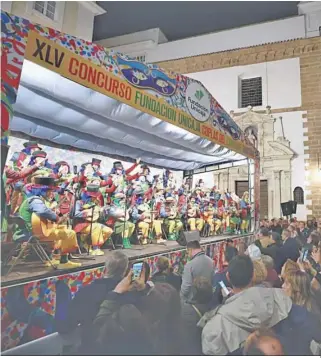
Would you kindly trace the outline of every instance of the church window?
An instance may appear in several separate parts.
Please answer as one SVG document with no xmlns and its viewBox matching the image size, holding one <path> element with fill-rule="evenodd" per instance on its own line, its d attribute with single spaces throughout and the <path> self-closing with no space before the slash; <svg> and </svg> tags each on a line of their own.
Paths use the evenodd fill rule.
<svg viewBox="0 0 321 358">
<path fill-rule="evenodd" d="M 258 106 L 262 106 L 263 102 L 262 95 L 262 77 L 253 77 L 255 78 L 250 78 L 242 79 L 241 82 L 241 108 L 246 108 L 249 106 L 255 107 Z"/>
<path fill-rule="evenodd" d="M 294 200 L 295 202 L 296 200 L 297 204 L 304 204 L 304 192 L 302 188 L 300 187 L 296 187 L 293 192 Z"/>
</svg>

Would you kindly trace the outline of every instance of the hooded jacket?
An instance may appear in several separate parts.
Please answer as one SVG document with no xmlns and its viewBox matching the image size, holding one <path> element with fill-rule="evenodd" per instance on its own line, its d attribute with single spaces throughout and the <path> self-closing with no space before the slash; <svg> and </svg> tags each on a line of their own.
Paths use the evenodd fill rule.
<svg viewBox="0 0 321 358">
<path fill-rule="evenodd" d="M 202 333 L 202 350 L 205 355 L 225 355 L 233 352 L 239 349 L 243 343 L 252 332 L 264 326 L 270 328 L 287 318 L 292 306 L 292 302 L 290 298 L 285 295 L 281 289 L 258 287 L 252 287 L 241 292 L 227 299 L 224 305 L 217 308 L 204 315 L 197 325 L 200 327 L 204 327 Z"/>
</svg>

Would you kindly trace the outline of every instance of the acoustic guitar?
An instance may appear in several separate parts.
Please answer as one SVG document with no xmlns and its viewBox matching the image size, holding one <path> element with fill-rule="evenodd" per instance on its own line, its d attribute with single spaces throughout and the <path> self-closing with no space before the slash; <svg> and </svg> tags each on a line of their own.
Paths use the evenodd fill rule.
<svg viewBox="0 0 321 358">
<path fill-rule="evenodd" d="M 58 225 L 46 219 L 42 218 L 34 213 L 33 212 L 31 220 L 32 230 L 32 234 L 37 237 L 41 240 L 45 240 L 49 237 L 52 230 L 57 228 L 64 229 L 62 228 L 67 228 L 67 225 Z"/>
</svg>

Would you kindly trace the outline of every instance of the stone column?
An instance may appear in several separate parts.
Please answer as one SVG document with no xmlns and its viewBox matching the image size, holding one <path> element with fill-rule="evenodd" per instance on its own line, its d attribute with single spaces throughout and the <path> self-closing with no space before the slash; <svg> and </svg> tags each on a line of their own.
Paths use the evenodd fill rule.
<svg viewBox="0 0 321 358">
<path fill-rule="evenodd" d="M 273 172 L 274 188 L 274 194 L 273 213 L 272 217 L 280 217 L 281 213 L 281 209 L 280 205 L 281 203 L 280 190 L 280 173 L 279 171 L 275 171 Z"/>
<path fill-rule="evenodd" d="M 222 173 L 223 181 L 222 191 L 226 191 L 228 188 L 228 183 L 229 185 L 228 180 L 229 180 L 228 176 L 229 176 L 226 170 L 224 171 L 226 172 Z"/>
<path fill-rule="evenodd" d="M 214 182 L 213 185 L 216 185 L 219 189 L 219 173 L 214 173 L 213 178 L 214 178 Z"/>
<path fill-rule="evenodd" d="M 291 175 L 292 175 L 291 171 L 286 171 L 282 172 L 282 182 L 281 180 L 282 186 L 282 198 L 281 202 L 286 202 L 290 200 L 292 200 L 292 194 Z"/>
</svg>

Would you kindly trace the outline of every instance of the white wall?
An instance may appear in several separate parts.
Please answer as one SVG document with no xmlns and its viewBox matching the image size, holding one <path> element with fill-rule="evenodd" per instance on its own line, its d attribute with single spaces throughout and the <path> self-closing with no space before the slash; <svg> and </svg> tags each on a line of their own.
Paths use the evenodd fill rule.
<svg viewBox="0 0 321 358">
<path fill-rule="evenodd" d="M 281 116 L 282 118 L 285 136 L 290 142 L 291 149 L 294 150 L 297 155 L 297 157 L 292 160 L 292 177 L 291 181 L 292 193 L 293 193 L 294 188 L 298 186 L 303 188 L 305 195 L 304 205 L 297 205 L 297 213 L 296 215 L 298 219 L 306 220 L 307 215 L 308 213 L 306 208 L 307 202 L 306 198 L 305 177 L 304 154 L 304 142 L 303 138 L 304 134 L 302 116 L 304 112 L 296 112 L 288 112 L 275 114 L 276 118 L 277 117 Z M 282 136 L 281 122 L 278 118 L 275 122 L 274 127 L 275 138 Z"/>
<path fill-rule="evenodd" d="M 239 106 L 239 98 L 240 94 L 239 87 L 239 78 L 248 78 L 262 76 L 263 106 L 253 108 L 256 110 L 265 109 L 268 104 L 272 109 L 285 108 L 300 107 L 301 105 L 300 65 L 299 58 L 290 59 L 250 65 L 219 69 L 187 74 L 187 76 L 201 81 L 218 102 L 228 111 L 233 110 L 237 113 Z"/>
<path fill-rule="evenodd" d="M 303 15 L 280 20 L 247 26 L 239 28 L 223 31 L 162 44 L 158 46 L 154 49 L 147 52 L 146 57 L 146 62 L 154 62 L 165 61 L 194 56 L 253 46 L 262 44 L 301 38 L 305 38 L 305 20 Z"/>
<path fill-rule="evenodd" d="M 92 41 L 94 19 L 95 15 L 103 13 L 105 11 L 92 1 L 57 1 L 56 6 L 55 19 L 52 20 L 34 9 L 34 1 L 3 1 L 1 4 L 2 10 L 27 19 L 34 23 L 38 23 L 43 25 L 89 41 Z"/>
<path fill-rule="evenodd" d="M 93 35 L 94 18 L 94 14 L 91 12 L 79 2 L 78 3 L 78 8 L 77 19 L 76 32 L 78 37 L 85 40 L 90 41 L 92 41 Z"/>
</svg>

